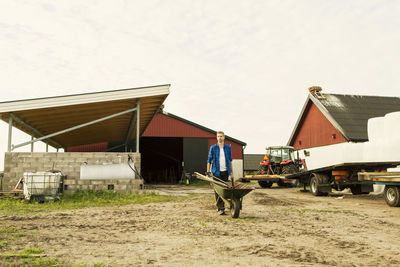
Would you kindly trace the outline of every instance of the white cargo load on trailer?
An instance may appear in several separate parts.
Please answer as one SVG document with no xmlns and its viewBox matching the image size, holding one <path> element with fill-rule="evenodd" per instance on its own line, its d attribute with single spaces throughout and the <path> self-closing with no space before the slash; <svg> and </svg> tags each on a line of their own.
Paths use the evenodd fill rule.
<svg viewBox="0 0 400 267">
<path fill-rule="evenodd" d="M 62 172 L 24 172 L 23 188 L 23 192 L 26 199 L 31 200 L 32 196 L 36 196 L 46 198 L 55 198 L 58 193 L 60 188 Z"/>
<path fill-rule="evenodd" d="M 392 162 L 400 161 L 400 112 L 387 113 L 384 117 L 376 117 L 368 120 L 368 135 L 369 141 L 361 143 L 342 143 L 300 150 L 300 157 L 305 160 L 308 170 L 312 170 L 334 165 L 345 163 Z"/>
</svg>

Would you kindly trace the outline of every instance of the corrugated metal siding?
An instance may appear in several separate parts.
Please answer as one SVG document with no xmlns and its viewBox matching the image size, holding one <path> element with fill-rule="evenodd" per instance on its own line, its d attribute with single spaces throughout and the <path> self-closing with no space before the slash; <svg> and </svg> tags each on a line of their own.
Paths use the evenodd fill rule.
<svg viewBox="0 0 400 267">
<path fill-rule="evenodd" d="M 315 104 L 312 104 L 309 109 L 303 121 L 299 124 L 297 134 L 292 145 L 296 149 L 301 149 L 321 146 L 339 143 L 347 142 L 346 140 L 336 129 L 328 120 L 316 106 Z"/>
<path fill-rule="evenodd" d="M 232 155 L 232 159 L 243 159 L 242 150 L 242 146 L 239 144 L 232 142 L 228 140 L 225 140 L 225 143 L 229 145 L 231 145 Z M 214 137 L 208 139 L 208 152 L 210 148 L 210 147 L 215 144 L 217 143 L 216 137 Z"/>
<path fill-rule="evenodd" d="M 67 148 L 67 152 L 106 152 L 108 147 L 108 142 L 101 142 L 103 143 L 90 144 L 77 146 L 69 147 Z"/>
<path fill-rule="evenodd" d="M 262 160 L 264 156 L 264 154 L 244 154 L 244 171 L 255 171 L 259 169 L 260 163 Z"/>
<path fill-rule="evenodd" d="M 215 135 L 204 130 L 198 128 L 194 126 L 183 122 L 160 113 L 158 113 L 153 119 L 145 131 L 142 136 L 145 137 L 201 137 L 206 138 L 215 137 Z"/>
</svg>

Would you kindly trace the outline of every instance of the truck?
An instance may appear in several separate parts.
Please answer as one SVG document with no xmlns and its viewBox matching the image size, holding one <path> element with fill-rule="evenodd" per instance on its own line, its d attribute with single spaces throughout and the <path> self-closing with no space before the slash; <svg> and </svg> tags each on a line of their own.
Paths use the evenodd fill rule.
<svg viewBox="0 0 400 267">
<path fill-rule="evenodd" d="M 295 151 L 293 147 L 289 146 L 274 146 L 266 148 L 266 153 L 260 162 L 259 169 L 255 175 L 247 175 L 239 180 L 246 182 L 251 180 L 257 181 L 262 188 L 269 188 L 276 182 L 279 186 L 289 186 L 300 185 L 304 187 L 304 193 L 309 191 L 315 196 L 326 196 L 334 189 L 340 191 L 349 188 L 353 195 L 368 194 L 374 191 L 374 184 L 381 185 L 385 185 L 384 194 L 385 200 L 389 206 L 400 206 L 400 172 L 387 172 L 388 169 L 396 167 L 400 165 L 400 161 L 354 162 L 345 162 L 311 169 L 307 169 L 306 160 L 299 157 L 299 151 Z M 310 190 L 305 189 L 308 185 Z M 306 154 L 310 153 L 302 151 Z"/>
<path fill-rule="evenodd" d="M 309 186 L 311 193 L 315 196 L 325 196 L 333 189 L 340 191 L 349 187 L 353 195 L 366 194 L 372 192 L 375 181 L 366 179 L 359 178 L 359 174 L 364 173 L 387 173 L 386 170 L 400 165 L 400 161 L 395 161 L 391 162 L 356 162 L 342 163 L 315 169 L 309 170 L 305 170 L 292 174 L 287 175 L 285 179 L 297 180 L 300 185 L 304 186 L 304 191 L 306 191 L 306 186 Z"/>
</svg>

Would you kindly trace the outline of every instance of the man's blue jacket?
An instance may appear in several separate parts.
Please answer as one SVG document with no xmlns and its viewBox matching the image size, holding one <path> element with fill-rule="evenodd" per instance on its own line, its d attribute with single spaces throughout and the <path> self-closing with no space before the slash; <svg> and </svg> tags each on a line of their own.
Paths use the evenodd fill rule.
<svg viewBox="0 0 400 267">
<path fill-rule="evenodd" d="M 207 162 L 212 164 L 211 172 L 215 175 L 218 176 L 220 175 L 220 166 L 219 162 L 220 150 L 218 143 L 210 147 L 210 149 Z M 232 160 L 231 146 L 224 144 L 224 148 L 225 160 L 228 173 L 230 176 L 232 172 L 231 168 L 231 164 L 230 164 Z"/>
</svg>

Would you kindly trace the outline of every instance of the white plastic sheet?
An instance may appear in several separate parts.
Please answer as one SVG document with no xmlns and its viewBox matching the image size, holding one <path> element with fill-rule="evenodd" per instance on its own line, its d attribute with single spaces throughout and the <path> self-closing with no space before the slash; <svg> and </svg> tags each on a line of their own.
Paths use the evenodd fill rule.
<svg viewBox="0 0 400 267">
<path fill-rule="evenodd" d="M 135 172 L 131 169 L 127 163 L 122 163 L 120 164 L 115 164 L 93 165 L 82 165 L 80 171 L 80 179 L 85 180 L 93 180 L 116 179 L 135 179 Z"/>
</svg>

